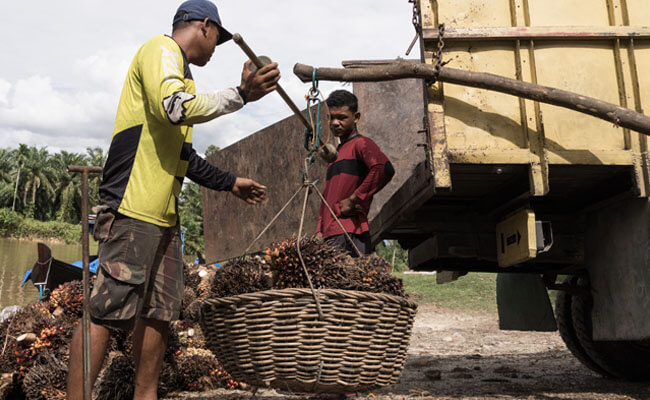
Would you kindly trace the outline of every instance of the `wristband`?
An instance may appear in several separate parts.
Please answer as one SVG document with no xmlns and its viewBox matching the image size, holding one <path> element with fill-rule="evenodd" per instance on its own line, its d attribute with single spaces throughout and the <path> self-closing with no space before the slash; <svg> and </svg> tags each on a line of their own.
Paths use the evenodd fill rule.
<svg viewBox="0 0 650 400">
<path fill-rule="evenodd" d="M 240 86 L 237 86 L 236 89 L 238 93 L 242 99 L 244 104 L 248 103 L 247 102 L 246 94 Z"/>
</svg>

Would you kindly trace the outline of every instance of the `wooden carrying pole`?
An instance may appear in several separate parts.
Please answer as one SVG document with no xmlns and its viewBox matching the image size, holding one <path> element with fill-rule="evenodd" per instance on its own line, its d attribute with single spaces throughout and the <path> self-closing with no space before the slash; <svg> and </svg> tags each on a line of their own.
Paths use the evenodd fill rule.
<svg viewBox="0 0 650 400">
<path fill-rule="evenodd" d="M 307 130 L 311 131 L 312 127 L 305 117 L 278 82 L 276 85 L 277 86 L 276 90 L 281 97 L 303 124 Z M 233 36 L 233 40 L 249 58 L 258 69 L 261 69 L 264 65 L 263 63 L 245 41 L 239 33 L 235 33 Z"/>
<path fill-rule="evenodd" d="M 75 166 L 71 165 L 66 168 L 70 172 L 82 173 L 82 180 L 81 184 L 82 192 L 82 256 L 83 270 L 82 274 L 83 286 L 83 306 L 82 329 L 83 363 L 83 386 L 84 400 L 92 400 L 91 365 L 90 319 L 90 306 L 89 302 L 90 294 L 90 287 L 89 254 L 88 221 L 88 179 L 89 173 L 102 173 L 102 167 L 82 166 Z"/>
<path fill-rule="evenodd" d="M 632 110 L 603 101 L 563 90 L 534 84 L 487 73 L 467 71 L 446 67 L 442 67 L 437 78 L 438 81 L 466 86 L 475 87 L 508 94 L 578 111 L 613 123 L 619 126 L 633 130 L 646 135 L 650 135 L 650 117 Z M 386 65 L 356 67 L 352 64 L 350 68 L 317 68 L 315 76 L 316 80 L 331 81 L 358 82 L 372 82 L 414 78 L 432 80 L 436 78 L 433 66 L 425 64 L 397 61 Z M 294 73 L 304 82 L 311 82 L 314 67 L 298 63 L 294 67 Z"/>
</svg>

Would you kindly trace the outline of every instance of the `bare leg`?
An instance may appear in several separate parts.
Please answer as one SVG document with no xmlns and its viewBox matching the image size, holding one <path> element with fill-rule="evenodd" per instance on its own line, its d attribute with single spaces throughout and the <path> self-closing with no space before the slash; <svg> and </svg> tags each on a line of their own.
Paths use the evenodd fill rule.
<svg viewBox="0 0 650 400">
<path fill-rule="evenodd" d="M 133 351 L 135 363 L 135 388 L 134 399 L 143 400 L 157 400 L 157 392 L 159 377 L 166 348 L 169 329 L 169 323 L 165 321 L 161 321 L 150 319 L 141 318 L 137 321 L 133 337 Z"/>
<path fill-rule="evenodd" d="M 69 368 L 67 380 L 67 400 L 83 400 L 83 339 L 82 324 L 79 323 L 74 333 L 70 348 Z M 110 334 L 109 330 L 102 326 L 94 324 L 91 321 L 90 326 L 91 330 L 90 334 L 91 346 L 91 385 L 93 385 L 98 375 L 104 360 L 107 345 Z"/>
</svg>

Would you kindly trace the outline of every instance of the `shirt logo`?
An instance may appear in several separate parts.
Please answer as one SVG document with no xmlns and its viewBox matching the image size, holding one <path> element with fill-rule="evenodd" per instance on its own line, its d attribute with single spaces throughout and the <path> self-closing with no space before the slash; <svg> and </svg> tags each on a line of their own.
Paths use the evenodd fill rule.
<svg viewBox="0 0 650 400">
<path fill-rule="evenodd" d="M 161 45 L 162 55 L 162 63 L 163 73 L 165 77 L 176 76 L 180 76 L 180 71 L 178 61 L 179 54 L 172 51 L 165 47 Z"/>
</svg>

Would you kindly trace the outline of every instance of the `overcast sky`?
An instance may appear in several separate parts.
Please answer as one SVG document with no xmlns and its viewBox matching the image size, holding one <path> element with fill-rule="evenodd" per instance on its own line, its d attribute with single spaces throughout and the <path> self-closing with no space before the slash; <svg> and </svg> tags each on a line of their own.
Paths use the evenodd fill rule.
<svg viewBox="0 0 650 400">
<path fill-rule="evenodd" d="M 3 2 L 3 21 L 0 25 L 0 51 L 4 60 L 0 73 L 0 147 L 16 147 L 20 144 L 46 146 L 52 152 L 61 151 L 84 152 L 87 147 L 100 146 L 108 150 L 117 104 L 126 72 L 134 54 L 145 41 L 159 33 L 171 34 L 171 18 L 181 1 L 68 0 L 52 1 Z M 320 1 L 294 0 L 215 0 L 224 24 L 232 33 L 239 32 L 258 55 L 266 55 L 279 62 L 282 75 L 281 84 L 300 108 L 304 108 L 304 96 L 309 86 L 300 82 L 291 72 L 296 61 L 317 66 L 340 67 L 342 60 L 402 58 L 414 35 L 414 29 L 411 24 L 412 6 L 407 0 L 340 0 Z M 276 92 L 261 100 L 248 105 L 238 112 L 195 127 L 194 146 L 202 154 L 210 143 L 223 147 L 292 114 Z M 236 86 L 240 81 L 241 69 L 246 57 L 236 44 L 231 41 L 218 47 L 209 64 L 202 68 L 191 66 L 198 93 Z M 322 82 L 321 88 L 325 95 L 340 84 Z M 417 56 L 417 47 L 410 57 Z"/>
</svg>

